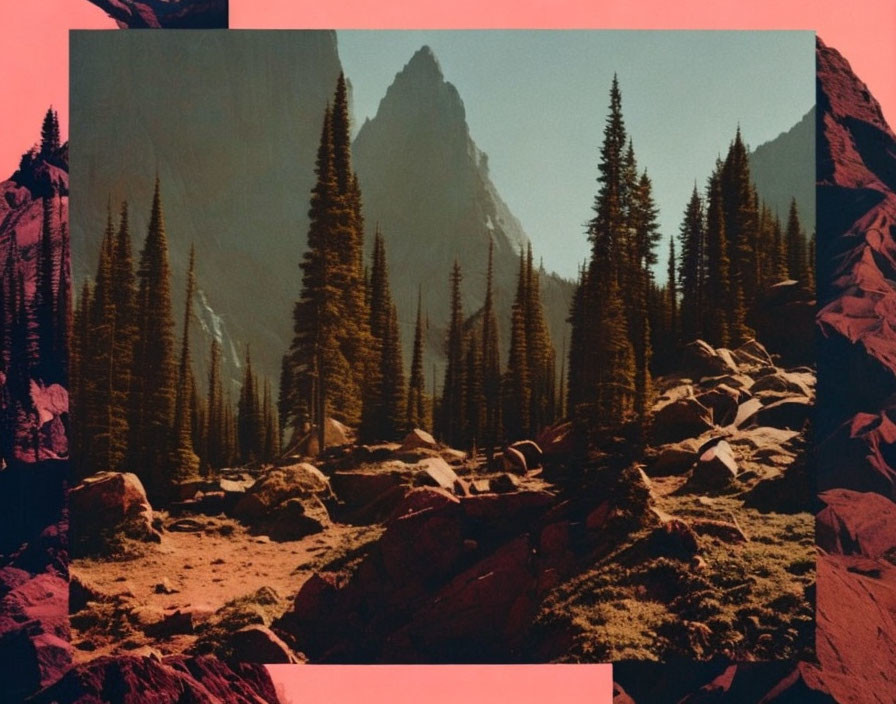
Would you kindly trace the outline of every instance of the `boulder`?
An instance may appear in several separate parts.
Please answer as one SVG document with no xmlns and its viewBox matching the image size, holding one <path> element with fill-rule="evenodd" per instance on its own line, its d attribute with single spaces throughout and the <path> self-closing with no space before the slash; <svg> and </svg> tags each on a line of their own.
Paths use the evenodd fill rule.
<svg viewBox="0 0 896 704">
<path fill-rule="evenodd" d="M 694 468 L 690 484 L 696 488 L 711 489 L 724 488 L 737 478 L 738 472 L 738 467 L 731 448 L 727 441 L 722 440 L 704 451 L 699 458 Z"/>
<path fill-rule="evenodd" d="M 654 416 L 652 427 L 652 435 L 655 443 L 673 443 L 689 438 L 697 437 L 713 427 L 712 414 L 709 409 L 694 398 L 684 398 L 668 404 L 659 409 Z"/>
<path fill-rule="evenodd" d="M 739 429 L 750 425 L 755 424 L 759 411 L 764 407 L 760 399 L 752 398 L 739 405 L 738 409 L 732 424 L 734 427 Z"/>
<path fill-rule="evenodd" d="M 142 484 L 134 473 L 102 472 L 86 478 L 69 492 L 69 502 L 71 521 L 70 536 L 73 553 L 77 555 L 103 548 L 108 540 L 119 535 L 134 539 L 158 542 L 160 537 L 153 527 L 153 512 Z"/>
<path fill-rule="evenodd" d="M 776 401 L 760 409 L 756 416 L 757 422 L 761 425 L 794 430 L 801 430 L 808 421 L 812 412 L 812 402 L 809 398 L 801 397 L 794 397 Z"/>
<path fill-rule="evenodd" d="M 103 701 L 134 702 L 152 702 L 156 704 L 175 704 L 187 702 L 226 702 L 234 704 L 274 704 L 280 700 L 268 670 L 261 665 L 249 663 L 228 663 L 212 656 L 160 658 L 130 655 L 115 657 L 101 657 L 72 668 L 58 682 L 33 697 L 33 704 L 86 704 Z M 5 683 L 5 694 L 9 694 L 8 683 Z"/>
<path fill-rule="evenodd" d="M 437 450 L 439 446 L 431 434 L 423 430 L 416 428 L 406 435 L 402 443 L 399 451 L 406 452 L 422 448 Z"/>
<path fill-rule="evenodd" d="M 696 397 L 697 401 L 712 411 L 712 417 L 714 424 L 722 426 L 728 425 L 735 420 L 741 397 L 741 392 L 725 384 L 721 384 L 708 391 L 700 394 Z"/>
<path fill-rule="evenodd" d="M 522 475 L 527 474 L 528 468 L 525 455 L 518 450 L 512 447 L 506 447 L 502 454 L 502 463 L 504 471 Z"/>
<path fill-rule="evenodd" d="M 427 486 L 411 489 L 397 505 L 389 520 L 395 520 L 404 516 L 424 511 L 436 511 L 450 505 L 457 505 L 461 500 L 448 490 L 438 487 L 431 487 Z"/>
<path fill-rule="evenodd" d="M 844 489 L 832 489 L 819 494 L 818 498 L 825 504 L 825 508 L 818 513 L 816 521 L 816 542 L 827 552 L 876 558 L 896 552 L 896 505 L 889 499 L 873 492 L 860 492 Z"/>
<path fill-rule="evenodd" d="M 773 365 L 773 361 L 765 347 L 755 339 L 751 339 L 732 351 L 732 356 L 739 365 L 748 366 L 769 366 Z"/>
<path fill-rule="evenodd" d="M 240 629 L 232 634 L 225 643 L 225 647 L 234 661 L 264 664 L 295 664 L 301 662 L 281 638 L 267 627 L 259 624 L 252 624 Z"/>
<path fill-rule="evenodd" d="M 447 462 L 440 457 L 426 458 L 413 467 L 420 471 L 420 475 L 424 484 L 433 484 L 449 491 L 453 489 L 458 479 L 457 475 Z"/>
<path fill-rule="evenodd" d="M 750 389 L 753 394 L 757 394 L 768 391 L 799 396 L 810 396 L 811 392 L 801 375 L 791 374 L 781 371 L 777 371 L 774 373 L 768 374 L 756 380 Z"/>
<path fill-rule="evenodd" d="M 516 475 L 508 473 L 503 473 L 489 479 L 488 483 L 488 487 L 491 492 L 500 493 L 504 493 L 516 491 L 520 485 L 520 480 Z"/>
<path fill-rule="evenodd" d="M 313 465 L 306 463 L 300 463 L 295 465 L 273 468 L 256 481 L 234 508 L 234 514 L 241 519 L 254 520 L 260 518 L 290 498 L 331 497 L 332 491 L 329 480 Z"/>
<path fill-rule="evenodd" d="M 304 499 L 298 498 L 289 499 L 272 511 L 268 517 L 258 527 L 272 539 L 279 541 L 299 540 L 309 535 L 321 532 L 327 527 L 331 525 L 330 517 L 323 503 L 316 496 Z"/>
<path fill-rule="evenodd" d="M 682 371 L 695 379 L 718 376 L 729 374 L 737 374 L 739 370 L 730 352 L 726 349 L 722 355 L 710 345 L 702 340 L 696 340 L 685 346 L 682 355 Z"/>
<path fill-rule="evenodd" d="M 652 459 L 647 462 L 647 473 L 651 476 L 666 476 L 683 474 L 689 471 L 698 458 L 697 443 L 693 438 L 677 443 L 669 444 L 657 448 Z"/>
<path fill-rule="evenodd" d="M 537 443 L 531 440 L 522 440 L 513 443 L 510 447 L 520 452 L 524 456 L 528 470 L 532 470 L 542 466 L 542 462 L 543 454 L 542 450 Z"/>
</svg>

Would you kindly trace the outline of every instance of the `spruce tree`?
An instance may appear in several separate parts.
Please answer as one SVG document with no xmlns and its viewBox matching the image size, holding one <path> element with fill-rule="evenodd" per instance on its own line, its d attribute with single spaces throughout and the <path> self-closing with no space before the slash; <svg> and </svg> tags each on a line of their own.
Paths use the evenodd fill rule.
<svg viewBox="0 0 896 704">
<path fill-rule="evenodd" d="M 70 425 L 70 455 L 72 459 L 75 479 L 87 475 L 86 463 L 89 452 L 89 433 L 86 429 L 85 409 L 88 383 L 88 377 L 85 369 L 90 348 L 89 344 L 91 327 L 90 312 L 92 306 L 91 299 L 91 291 L 89 281 L 85 280 L 75 309 L 70 350 L 69 389 L 70 407 L 69 411 L 72 421 Z"/>
<path fill-rule="evenodd" d="M 73 313 L 71 305 L 72 294 L 71 273 L 69 263 L 65 254 L 70 251 L 67 225 L 64 219 L 60 218 L 60 250 L 62 254 L 58 259 L 57 284 L 55 307 L 56 328 L 55 341 L 56 348 L 53 352 L 53 358 L 59 361 L 59 377 L 63 384 L 68 385 L 70 381 L 70 358 L 69 351 L 72 343 Z"/>
<path fill-rule="evenodd" d="M 554 420 L 555 378 L 555 362 L 553 346 L 545 317 L 540 294 L 539 272 L 533 268 L 532 244 L 528 244 L 526 259 L 525 288 L 526 348 L 528 371 L 531 387 L 528 427 L 528 434 L 533 435 Z"/>
<path fill-rule="evenodd" d="M 727 242 L 723 210 L 719 168 L 710 177 L 708 185 L 706 232 L 706 279 L 705 318 L 702 326 L 707 342 L 715 346 L 726 346 L 729 341 L 728 308 L 731 285 Z"/>
<path fill-rule="evenodd" d="M 137 333 L 131 379 L 129 465 L 143 479 L 150 497 L 165 500 L 170 485 L 169 458 L 177 389 L 177 367 L 174 349 L 175 341 L 170 289 L 170 273 L 168 259 L 168 247 L 161 196 L 161 186 L 157 176 L 147 235 L 140 257 L 136 306 Z"/>
<path fill-rule="evenodd" d="M 361 412 L 361 394 L 341 343 L 346 332 L 346 318 L 343 294 L 346 283 L 346 273 L 341 252 L 353 242 L 352 215 L 343 197 L 339 196 L 334 163 L 331 113 L 329 107 L 325 113 L 316 164 L 317 182 L 312 191 L 307 241 L 308 246 L 300 266 L 303 272 L 301 296 L 294 309 L 294 338 L 288 354 L 292 387 L 285 396 L 291 423 L 300 427 L 307 421 L 315 427 L 319 449 L 325 448 L 325 419 L 331 415 L 345 422 L 356 422 Z"/>
<path fill-rule="evenodd" d="M 395 305 L 391 303 L 389 316 L 383 340 L 381 364 L 381 384 L 382 418 L 381 437 L 386 440 L 398 440 L 406 429 L 405 420 L 406 415 L 405 400 L 406 390 L 404 380 L 404 375 L 397 309 Z"/>
<path fill-rule="evenodd" d="M 484 411 L 482 435 L 481 440 L 485 448 L 488 465 L 492 465 L 494 446 L 499 442 L 502 432 L 501 409 L 501 371 L 497 317 L 495 311 L 493 287 L 494 283 L 494 243 L 490 238 L 485 294 L 482 319 L 482 393 L 484 401 Z"/>
<path fill-rule="evenodd" d="M 464 434 L 465 446 L 469 448 L 477 448 L 481 445 L 484 422 L 484 411 L 482 351 L 475 327 L 471 327 L 467 334 L 465 345 L 465 387 L 464 392 L 466 428 Z"/>
<path fill-rule="evenodd" d="M 415 428 L 426 429 L 426 418 L 427 413 L 426 408 L 425 383 L 423 368 L 423 344 L 422 291 L 422 286 L 418 290 L 418 302 L 414 336 L 411 369 L 408 390 L 408 396 L 406 406 L 406 425 L 409 431 Z"/>
<path fill-rule="evenodd" d="M 705 289 L 706 279 L 705 244 L 705 230 L 703 204 L 695 186 L 685 211 L 679 233 L 680 253 L 678 276 L 679 285 L 682 296 L 680 309 L 681 333 L 684 343 L 702 337 L 706 303 Z"/>
<path fill-rule="evenodd" d="M 250 352 L 247 346 L 244 376 L 237 408 L 237 441 L 240 460 L 244 463 L 261 461 L 264 443 L 263 413 L 259 396 L 258 381 L 253 371 Z"/>
<path fill-rule="evenodd" d="M 173 430 L 173 438 L 169 481 L 175 483 L 194 479 L 199 474 L 199 459 L 194 450 L 193 435 L 195 389 L 191 366 L 189 334 L 195 284 L 195 249 L 191 244 L 185 295 L 185 308 L 181 340 L 181 351 L 178 369 Z"/>
<path fill-rule="evenodd" d="M 463 444 L 463 434 L 466 423 L 465 414 L 464 391 L 465 383 L 463 313 L 460 288 L 462 277 L 459 263 L 455 260 L 450 278 L 451 298 L 450 318 L 445 350 L 446 354 L 446 367 L 442 392 L 441 413 L 442 420 L 440 426 L 441 434 L 445 442 L 452 446 L 457 447 Z"/>
<path fill-rule="evenodd" d="M 41 130 L 41 140 L 40 155 L 44 158 L 52 157 L 60 147 L 60 132 L 57 113 L 51 107 L 47 111 L 44 118 Z"/>
<path fill-rule="evenodd" d="M 214 336 L 211 343 L 209 356 L 206 425 L 206 441 L 207 447 L 205 461 L 214 470 L 226 465 L 226 444 L 225 413 L 220 364 L 220 345 Z"/>
<path fill-rule="evenodd" d="M 504 398 L 503 423 L 506 440 L 514 441 L 530 436 L 531 406 L 531 398 L 532 392 L 527 345 L 526 315 L 527 301 L 527 271 L 526 260 L 521 252 L 516 294 L 512 308 L 510 346 L 504 381 Z"/>
<path fill-rule="evenodd" d="M 806 239 L 800 223 L 797 205 L 794 197 L 790 204 L 785 238 L 788 276 L 807 287 L 811 287 L 811 278 L 809 272 L 809 265 L 806 248 Z"/>
<path fill-rule="evenodd" d="M 84 427 L 90 438 L 90 452 L 85 458 L 85 469 L 90 473 L 119 469 L 127 444 L 127 425 L 123 422 L 126 409 L 118 405 L 113 386 L 114 370 L 114 343 L 116 335 L 116 317 L 115 304 L 112 294 L 112 269 L 114 257 L 114 228 L 110 206 L 107 210 L 107 222 L 101 245 L 89 315 L 91 332 L 86 342 L 84 369 L 86 381 L 84 412 Z"/>
<path fill-rule="evenodd" d="M 47 384 L 56 383 L 62 380 L 58 354 L 56 305 L 57 301 L 56 282 L 57 265 L 55 261 L 52 220 L 52 199 L 45 196 L 42 200 L 42 224 L 39 241 L 34 302 L 38 347 L 38 359 L 37 376 Z"/>
</svg>

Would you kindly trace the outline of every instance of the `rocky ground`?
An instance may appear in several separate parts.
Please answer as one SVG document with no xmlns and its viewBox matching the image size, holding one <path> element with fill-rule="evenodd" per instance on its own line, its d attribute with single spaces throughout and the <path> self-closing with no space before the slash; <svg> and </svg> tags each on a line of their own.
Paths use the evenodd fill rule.
<svg viewBox="0 0 896 704">
<path fill-rule="evenodd" d="M 814 392 L 812 369 L 779 369 L 760 344 L 752 343 L 732 352 L 697 343 L 688 347 L 683 374 L 658 380 L 645 451 L 632 463 L 632 439 L 613 439 L 583 460 L 574 459 L 575 431 L 567 423 L 506 449 L 491 472 L 483 459 L 438 445 L 422 430 L 410 434 L 402 444 L 358 445 L 338 423 L 327 429 L 335 446 L 312 464 L 297 456 L 271 467 L 234 469 L 182 487 L 182 500 L 154 512 L 134 474 L 97 474 L 69 493 L 72 514 L 71 625 L 76 663 L 107 655 L 214 655 L 249 662 L 505 662 L 733 657 L 741 661 L 798 656 L 811 652 L 813 635 L 814 536 L 805 463 L 806 426 Z"/>
</svg>

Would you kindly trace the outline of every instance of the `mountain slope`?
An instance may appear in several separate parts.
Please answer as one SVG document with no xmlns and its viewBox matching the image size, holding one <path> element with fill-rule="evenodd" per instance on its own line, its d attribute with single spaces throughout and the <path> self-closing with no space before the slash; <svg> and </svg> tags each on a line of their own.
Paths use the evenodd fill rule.
<svg viewBox="0 0 896 704">
<path fill-rule="evenodd" d="M 364 196 L 365 216 L 369 229 L 378 223 L 385 239 L 393 288 L 405 334 L 405 353 L 408 357 L 418 289 L 422 284 L 430 325 L 429 364 L 441 358 L 442 335 L 448 316 L 448 275 L 455 258 L 463 271 L 462 297 L 466 314 L 474 313 L 483 303 L 489 241 L 494 242 L 496 302 L 503 343 L 509 339 L 510 312 L 519 266 L 518 251 L 529 241 L 520 223 L 504 203 L 489 176 L 486 156 L 475 144 L 468 130 L 464 104 L 454 85 L 446 81 L 431 48 L 423 46 L 396 76 L 381 102 L 375 117 L 365 122 L 354 141 L 354 159 Z M 552 337 L 559 354 L 565 335 L 572 284 L 541 272 L 543 300 Z"/>
<path fill-rule="evenodd" d="M 223 339 L 231 377 L 239 380 L 238 366 L 248 342 L 261 374 L 278 379 L 281 357 L 292 337 L 292 307 L 301 287 L 298 265 L 305 247 L 309 193 L 314 181 L 314 161 L 322 115 L 341 71 L 334 32 L 268 33 L 244 32 L 203 32 L 187 42 L 181 32 L 106 33 L 76 33 L 72 40 L 72 185 L 83 195 L 72 204 L 73 267 L 76 286 L 95 270 L 109 197 L 115 213 L 120 199 L 130 200 L 132 236 L 137 253 L 145 237 L 154 177 L 159 173 L 171 252 L 175 313 L 182 309 L 184 275 L 191 241 L 196 245 L 199 293 L 193 308 L 204 329 L 215 330 Z M 195 341 L 194 354 L 200 376 L 208 353 L 209 335 Z"/>
<path fill-rule="evenodd" d="M 755 182 L 760 197 L 785 224 L 791 199 L 796 198 L 801 221 L 805 230 L 811 234 L 816 215 L 814 179 L 815 167 L 813 160 L 805 157 L 814 150 L 816 114 L 814 106 L 798 123 L 774 139 L 759 146 L 749 154 L 751 174 Z"/>
</svg>

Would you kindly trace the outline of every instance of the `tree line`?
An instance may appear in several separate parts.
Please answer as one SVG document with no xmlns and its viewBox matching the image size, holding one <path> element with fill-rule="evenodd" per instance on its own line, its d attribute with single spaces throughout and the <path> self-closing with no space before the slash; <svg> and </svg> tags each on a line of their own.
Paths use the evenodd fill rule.
<svg viewBox="0 0 896 704">
<path fill-rule="evenodd" d="M 649 405 L 652 376 L 669 371 L 683 342 L 701 338 L 716 346 L 736 346 L 755 336 L 755 312 L 768 285 L 791 278 L 810 291 L 813 287 L 814 238 L 808 242 L 800 223 L 795 200 L 791 202 L 786 228 L 760 199 L 751 178 L 747 150 L 738 129 L 724 160 L 718 159 L 702 197 L 695 184 L 678 236 L 679 255 L 676 261 L 675 238 L 669 240 L 668 268 L 665 285 L 658 284 L 654 271 L 660 238 L 651 181 L 646 171 L 639 171 L 631 138 L 627 135 L 618 80 L 614 75 L 598 168 L 598 188 L 586 234 L 591 245 L 590 257 L 581 269 L 570 312 L 570 349 L 568 355 L 566 401 L 568 413 L 590 430 L 617 426 L 631 419 L 642 419 Z"/>
<path fill-rule="evenodd" d="M 70 394 L 74 418 L 71 449 L 77 477 L 108 469 L 136 472 L 155 501 L 165 502 L 176 497 L 176 486 L 233 463 L 272 460 L 279 452 L 279 431 L 269 382 L 260 386 L 247 349 L 242 387 L 236 410 L 221 371 L 221 349 L 217 338 L 211 341 L 207 386 L 203 395 L 193 371 L 191 340 L 192 303 L 196 289 L 195 251 L 191 248 L 186 280 L 185 303 L 178 348 L 171 299 L 171 276 L 160 180 L 156 178 L 147 233 L 135 268 L 127 201 L 121 204 L 116 224 L 110 204 L 95 277 L 84 282 L 74 314 L 70 350 Z"/>
<path fill-rule="evenodd" d="M 492 446 L 505 440 L 528 436 L 556 418 L 558 411 L 554 354 L 540 298 L 538 272 L 534 270 L 531 249 L 520 255 L 520 271 L 515 302 L 508 364 L 503 370 L 499 358 L 498 326 L 493 293 L 493 250 L 490 246 L 483 306 L 469 319 L 463 310 L 460 291 L 462 273 L 456 261 L 449 279 L 451 310 L 445 345 L 445 367 L 441 396 L 426 392 L 423 359 L 425 326 L 421 295 L 418 301 L 410 375 L 406 382 L 396 307 L 392 299 L 384 238 L 377 227 L 369 266 L 364 265 L 364 225 L 361 190 L 352 167 L 345 79 L 340 75 L 332 103 L 325 111 L 315 167 L 316 181 L 311 194 L 307 249 L 301 262 L 302 290 L 294 310 L 294 339 L 283 360 L 278 408 L 284 426 L 317 433 L 318 446 L 324 446 L 324 420 L 330 416 L 358 429 L 361 441 L 395 440 L 414 427 L 431 429 L 445 442 L 456 447 Z"/>
</svg>

